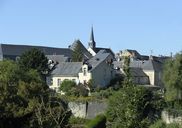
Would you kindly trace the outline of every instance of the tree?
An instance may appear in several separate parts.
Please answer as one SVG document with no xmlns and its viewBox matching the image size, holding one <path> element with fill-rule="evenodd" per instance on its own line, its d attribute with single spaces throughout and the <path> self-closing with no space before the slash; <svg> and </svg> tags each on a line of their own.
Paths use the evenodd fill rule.
<svg viewBox="0 0 182 128">
<path fill-rule="evenodd" d="M 47 74 L 49 70 L 48 64 L 48 60 L 44 53 L 38 49 L 34 48 L 30 50 L 23 53 L 20 57 L 19 62 L 18 60 L 20 68 L 26 71 L 30 69 L 34 69 L 38 71 L 39 73 L 43 75 L 43 74 Z"/>
<path fill-rule="evenodd" d="M 165 99 L 172 108 L 175 108 L 182 109 L 182 78 L 182 52 L 176 54 L 174 58 L 170 59 L 165 63 L 163 73 L 163 81 L 165 88 Z"/>
<path fill-rule="evenodd" d="M 154 95 L 152 92 L 147 89 L 143 87 L 133 86 L 128 86 L 123 88 L 110 97 L 109 102 L 107 113 L 107 118 L 110 123 L 112 127 L 119 128 L 121 127 L 126 128 L 148 128 L 149 124 L 151 124 L 152 121 L 160 117 L 156 115 L 156 114 L 160 112 L 163 107 L 162 105 L 163 101 L 158 95 Z"/>
<path fill-rule="evenodd" d="M 19 127 L 31 126 L 29 125 L 30 123 L 32 127 L 36 127 L 38 126 L 36 122 L 42 118 L 43 116 L 47 119 L 49 118 L 50 119 L 50 123 L 54 123 L 55 126 L 57 126 L 58 122 L 56 124 L 56 121 L 62 121 L 66 119 L 64 113 L 66 110 L 62 108 L 61 104 L 61 100 L 57 99 L 56 100 L 51 98 L 50 97 L 48 88 L 44 83 L 41 78 L 40 73 L 39 73 L 34 69 L 30 69 L 26 71 L 21 69 L 15 62 L 7 60 L 3 61 L 0 61 L 0 127 L 6 127 L 10 128 Z M 38 113 L 40 109 L 38 108 L 41 108 L 41 112 L 44 111 L 41 115 L 39 119 Z M 63 123 L 59 122 L 60 126 L 61 125 Z M 55 115 L 54 118 L 50 116 Z M 57 103 L 56 105 L 53 103 Z"/>
<path fill-rule="evenodd" d="M 22 71 L 16 63 L 12 61 L 6 60 L 0 62 L 0 111 L 1 109 L 0 119 L 4 120 L 5 123 L 2 124 L 12 124 L 9 122 L 12 122 L 18 119 L 20 119 L 31 113 L 33 109 L 33 106 L 29 106 L 29 103 L 34 100 L 38 100 L 39 95 L 43 94 L 46 90 L 46 86 L 43 86 L 43 82 L 41 81 L 40 76 L 36 71 L 26 72 L 23 73 Z"/>
<path fill-rule="evenodd" d="M 130 58 L 129 57 L 125 57 L 124 60 L 124 67 L 123 68 L 125 75 L 123 84 L 125 85 L 123 86 L 132 86 L 133 85 L 132 78 L 130 71 Z"/>
<path fill-rule="evenodd" d="M 64 80 L 61 84 L 59 90 L 65 92 L 69 92 L 72 88 L 76 86 L 76 83 L 74 81 L 68 80 Z"/>
<path fill-rule="evenodd" d="M 83 61 L 83 55 L 81 47 L 81 43 L 78 39 L 78 43 L 76 43 L 76 45 L 74 49 L 73 50 L 72 57 L 72 61 L 75 62 L 79 62 Z"/>
<path fill-rule="evenodd" d="M 57 128 L 61 128 L 65 126 L 68 122 L 68 118 L 69 118 L 71 114 L 67 107 L 66 103 L 61 99 L 56 97 L 50 97 L 49 100 L 45 102 L 45 101 L 42 96 L 40 101 L 36 106 L 34 110 L 33 116 L 32 116 L 27 125 L 27 127 L 30 127 L 35 128 L 33 127 L 47 128 L 52 127 Z"/>
</svg>

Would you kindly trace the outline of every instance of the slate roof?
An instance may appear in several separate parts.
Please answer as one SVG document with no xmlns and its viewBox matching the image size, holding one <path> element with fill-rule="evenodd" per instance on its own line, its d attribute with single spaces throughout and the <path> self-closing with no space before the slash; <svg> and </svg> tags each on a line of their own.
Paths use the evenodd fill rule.
<svg viewBox="0 0 182 128">
<path fill-rule="evenodd" d="M 92 67 L 91 70 L 95 69 L 98 65 L 104 61 L 106 61 L 107 57 L 109 57 L 110 53 L 108 53 L 104 50 L 100 50 L 97 54 L 88 61 L 89 65 L 93 66 Z"/>
<path fill-rule="evenodd" d="M 68 62 L 69 60 L 69 58 L 64 56 L 65 55 L 46 55 L 46 57 L 50 60 L 54 60 L 52 61 L 60 63 L 63 62 Z"/>
<path fill-rule="evenodd" d="M 73 44 L 71 46 L 70 44 L 70 49 L 73 50 L 74 50 L 77 45 L 80 45 L 81 49 L 81 51 L 83 54 L 85 59 L 90 59 L 92 56 L 90 53 L 81 42 L 80 40 L 75 40 Z"/>
<path fill-rule="evenodd" d="M 25 45 L 21 45 L 5 44 L 0 44 L 0 50 L 1 48 L 0 52 L 3 52 L 1 53 L 0 54 L 1 54 L 5 57 L 11 57 L 9 58 L 13 57 L 15 58 L 16 56 L 20 56 L 23 52 L 27 51 L 33 48 L 36 48 L 42 51 L 42 53 L 43 51 L 45 55 L 63 55 L 67 57 L 71 57 L 72 53 L 72 50 L 71 50 L 67 48 L 59 48 L 49 47 L 39 46 Z"/>
<path fill-rule="evenodd" d="M 144 70 L 148 70 L 161 71 L 162 69 L 162 63 L 159 62 L 154 60 L 148 59 L 150 60 L 140 61 L 133 61 L 130 63 L 130 67 L 142 68 Z"/>
<path fill-rule="evenodd" d="M 55 71 L 54 69 L 51 74 L 54 76 L 78 76 L 78 74 L 80 71 L 83 63 L 81 62 L 61 62 L 63 63 L 58 63 L 60 64 L 56 65 Z"/>
<path fill-rule="evenodd" d="M 3 60 L 3 56 L 1 44 L 0 45 L 0 60 Z"/>
<path fill-rule="evenodd" d="M 153 71 L 151 70 L 156 71 L 162 71 L 162 69 L 163 63 L 162 63 L 158 61 L 149 59 L 150 60 L 142 60 L 144 61 L 138 60 L 134 60 L 130 62 L 130 67 L 133 68 L 139 68 L 143 70 L 149 70 Z M 115 61 L 113 62 L 115 70 L 117 68 L 124 68 L 121 66 L 125 63 L 122 61 Z"/>
<path fill-rule="evenodd" d="M 141 68 L 130 68 L 130 71 L 133 77 L 148 77 L 143 71 Z"/>
<path fill-rule="evenodd" d="M 95 53 L 97 53 L 101 50 L 105 50 L 108 54 L 109 52 L 114 58 L 115 55 L 111 49 L 109 48 L 101 48 L 97 47 L 93 49 Z"/>
</svg>

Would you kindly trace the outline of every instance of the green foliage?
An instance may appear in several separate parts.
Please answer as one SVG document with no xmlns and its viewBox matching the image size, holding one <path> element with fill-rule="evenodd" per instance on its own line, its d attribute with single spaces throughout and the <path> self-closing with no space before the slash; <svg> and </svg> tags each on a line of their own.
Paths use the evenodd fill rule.
<svg viewBox="0 0 182 128">
<path fill-rule="evenodd" d="M 110 81 L 110 86 L 114 88 L 116 90 L 120 89 L 122 86 L 122 85 L 124 78 L 123 76 L 118 76 L 114 78 Z"/>
<path fill-rule="evenodd" d="M 166 128 L 166 124 L 161 120 L 159 120 L 157 121 L 148 128 Z"/>
<path fill-rule="evenodd" d="M 0 82 L 3 82 L 9 85 L 12 85 L 13 87 L 13 84 L 17 83 L 18 79 L 19 79 L 19 75 L 17 74 L 19 74 L 19 70 L 18 66 L 15 62 L 8 60 L 3 60 L 5 61 L 0 61 Z"/>
<path fill-rule="evenodd" d="M 69 119 L 69 120 L 68 124 L 72 126 L 70 127 L 76 127 L 80 128 L 81 127 L 86 123 L 88 122 L 88 119 L 82 118 L 71 116 Z"/>
<path fill-rule="evenodd" d="M 50 98 L 49 97 L 49 92 L 48 88 L 44 83 L 41 78 L 40 73 L 36 72 L 38 70 L 30 69 L 26 71 L 21 69 L 19 65 L 12 61 L 4 60 L 6 61 L 0 61 L 0 112 L 1 110 L 0 119 L 0 127 L 40 127 L 44 126 L 39 123 L 42 118 L 46 118 L 49 122 L 51 126 L 54 126 L 50 123 L 55 124 L 55 120 L 59 122 L 65 120 L 66 116 L 64 114 L 65 109 L 60 109 L 61 105 L 53 106 L 52 107 L 52 99 L 50 100 L 51 102 L 48 102 Z M 51 114 L 56 115 L 54 114 L 59 114 L 59 117 L 56 118 L 50 117 Z M 39 110 L 44 113 L 38 114 L 42 116 L 37 116 L 37 112 L 41 112 Z M 58 99 L 57 102 L 61 102 Z M 21 123 L 16 123 L 19 122 Z"/>
<path fill-rule="evenodd" d="M 69 118 L 71 114 L 68 110 L 67 112 L 67 106 L 65 106 L 65 104 L 62 100 L 55 97 L 54 98 L 50 98 L 48 101 L 44 101 L 43 96 L 41 100 L 41 101 L 37 103 L 32 116 L 28 123 L 24 126 L 25 128 L 25 126 L 34 128 L 35 127 L 48 128 L 53 127 L 57 128 L 64 127 L 68 122 L 68 116 Z"/>
<path fill-rule="evenodd" d="M 101 115 L 98 115 L 93 119 L 86 124 L 86 128 L 106 128 L 106 119 L 105 115 L 99 114 Z"/>
<path fill-rule="evenodd" d="M 64 80 L 61 84 L 59 89 L 61 90 L 59 91 L 68 92 L 72 89 L 72 88 L 76 86 L 76 83 L 74 81 L 68 80 Z"/>
<path fill-rule="evenodd" d="M 66 92 L 64 93 L 68 96 L 77 96 L 75 97 L 84 96 L 88 96 L 88 91 L 82 84 L 76 85 L 77 84 L 73 81 L 69 80 L 64 80 L 61 84 L 60 88 L 58 89 L 61 91 Z"/>
<path fill-rule="evenodd" d="M 169 124 L 165 127 L 168 128 L 182 128 L 182 126 L 178 125 L 180 124 L 174 123 L 170 123 L 172 124 Z"/>
<path fill-rule="evenodd" d="M 87 82 L 89 83 L 87 84 L 91 91 L 93 91 L 94 87 L 94 83 L 93 79 L 91 79 Z"/>
<path fill-rule="evenodd" d="M 38 71 L 41 74 L 45 74 L 49 71 L 48 64 L 48 60 L 44 53 L 37 49 L 34 48 L 30 50 L 23 53 L 20 57 L 20 58 L 18 62 L 21 69 L 26 71 L 30 69 L 34 69 Z"/>
<path fill-rule="evenodd" d="M 81 43 L 78 39 L 78 42 L 74 49 L 73 50 L 72 57 L 72 61 L 75 62 L 79 62 L 83 61 L 83 55 L 81 47 L 81 46 L 80 42 Z"/>
<path fill-rule="evenodd" d="M 109 99 L 109 103 L 107 113 L 107 118 L 110 123 L 112 127 L 119 128 L 121 127 L 126 128 L 147 128 L 152 122 L 152 120 L 155 120 L 159 118 L 159 115 L 158 115 L 163 107 L 162 104 L 163 104 L 163 100 L 157 94 L 155 95 L 150 91 L 145 88 L 141 87 L 133 86 L 128 86 L 123 88 L 117 92 L 112 96 Z"/>
<path fill-rule="evenodd" d="M 133 84 L 131 75 L 130 70 L 130 66 L 129 68 L 130 62 L 130 58 L 129 57 L 125 57 L 124 60 L 124 65 L 123 69 L 125 74 L 123 85 L 126 86 L 132 86 Z"/>
<path fill-rule="evenodd" d="M 167 61 L 164 66 L 163 75 L 163 80 L 165 87 L 165 99 L 172 108 L 175 108 L 180 109 L 182 105 L 182 53 L 178 53 L 174 58 Z"/>
<path fill-rule="evenodd" d="M 96 92 L 93 92 L 92 95 L 94 97 L 97 99 L 107 99 L 114 94 L 115 90 L 114 91 L 111 87 L 109 88 L 108 88 L 104 90 L 100 90 Z"/>
</svg>

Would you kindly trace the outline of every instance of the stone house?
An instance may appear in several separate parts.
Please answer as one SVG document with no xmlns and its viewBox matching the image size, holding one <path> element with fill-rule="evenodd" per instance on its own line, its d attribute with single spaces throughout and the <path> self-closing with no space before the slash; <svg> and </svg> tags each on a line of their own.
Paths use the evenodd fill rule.
<svg viewBox="0 0 182 128">
<path fill-rule="evenodd" d="M 103 50 L 101 50 L 93 57 L 89 60 L 84 62 L 66 62 L 58 64 L 51 74 L 47 79 L 47 84 L 48 82 L 49 87 L 57 91 L 62 81 L 66 79 L 75 81 L 78 85 L 78 83 L 87 84 L 91 79 L 93 82 L 93 86 L 96 87 L 103 88 L 109 85 L 110 81 L 115 75 L 112 62 L 112 55 Z"/>
<path fill-rule="evenodd" d="M 163 87 L 162 78 L 162 69 L 163 63 L 159 61 L 155 60 L 151 58 L 148 60 L 131 60 L 130 65 L 130 70 L 132 77 L 134 83 L 138 85 L 145 85 L 156 86 Z M 123 61 L 115 61 L 114 64 L 114 68 L 119 71 L 116 73 L 124 74 L 123 67 Z"/>
</svg>

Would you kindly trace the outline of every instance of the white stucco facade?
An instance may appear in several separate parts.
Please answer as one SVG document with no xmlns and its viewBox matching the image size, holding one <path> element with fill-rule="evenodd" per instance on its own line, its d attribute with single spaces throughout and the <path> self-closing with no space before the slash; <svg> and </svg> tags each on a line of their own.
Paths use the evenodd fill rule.
<svg viewBox="0 0 182 128">
<path fill-rule="evenodd" d="M 77 82 L 75 83 L 79 83 L 79 78 L 76 76 L 52 76 L 51 79 L 52 82 L 50 83 L 52 83 L 49 87 L 54 90 L 59 91 L 59 88 L 61 84 L 64 80 L 71 80 Z"/>
</svg>

